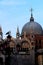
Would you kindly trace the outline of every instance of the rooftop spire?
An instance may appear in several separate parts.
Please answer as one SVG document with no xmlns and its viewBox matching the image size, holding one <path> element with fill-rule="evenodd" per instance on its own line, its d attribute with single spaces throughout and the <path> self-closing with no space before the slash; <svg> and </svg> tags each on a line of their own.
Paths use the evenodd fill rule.
<svg viewBox="0 0 43 65">
<path fill-rule="evenodd" d="M 33 10 L 32 8 L 30 9 L 31 13 L 30 22 L 34 22 L 33 13 L 32 14 Z"/>
<path fill-rule="evenodd" d="M 16 37 L 19 38 L 20 34 L 19 31 L 19 27 L 17 27 Z"/>
</svg>

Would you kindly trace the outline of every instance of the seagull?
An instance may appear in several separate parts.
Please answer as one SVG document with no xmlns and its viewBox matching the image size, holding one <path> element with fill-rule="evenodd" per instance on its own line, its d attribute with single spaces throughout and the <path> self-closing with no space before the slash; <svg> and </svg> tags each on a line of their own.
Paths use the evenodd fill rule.
<svg viewBox="0 0 43 65">
<path fill-rule="evenodd" d="M 5 34 L 7 35 L 11 35 L 11 31 L 9 31 Z"/>
</svg>

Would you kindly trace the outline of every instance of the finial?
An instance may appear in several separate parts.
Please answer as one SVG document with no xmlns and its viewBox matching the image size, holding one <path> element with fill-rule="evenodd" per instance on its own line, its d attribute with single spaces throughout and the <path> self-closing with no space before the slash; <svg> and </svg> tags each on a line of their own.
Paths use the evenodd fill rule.
<svg viewBox="0 0 43 65">
<path fill-rule="evenodd" d="M 30 22 L 34 22 L 33 13 L 32 15 L 33 9 L 32 8 L 30 9 L 31 13 Z"/>
<path fill-rule="evenodd" d="M 31 13 L 31 17 L 33 17 L 33 13 L 32 15 L 33 9 L 32 8 L 30 9 Z"/>
</svg>

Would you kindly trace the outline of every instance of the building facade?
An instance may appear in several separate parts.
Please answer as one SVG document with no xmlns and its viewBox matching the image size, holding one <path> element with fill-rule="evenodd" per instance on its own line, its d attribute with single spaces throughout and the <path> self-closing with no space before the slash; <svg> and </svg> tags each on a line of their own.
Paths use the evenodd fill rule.
<svg viewBox="0 0 43 65">
<path fill-rule="evenodd" d="M 22 29 L 21 33 L 20 35 L 19 28 L 17 28 L 16 37 L 17 38 L 13 38 L 8 31 L 6 34 L 7 34 L 9 35 L 5 38 L 7 39 L 3 39 L 3 35 L 1 27 L 0 28 L 0 48 L 1 50 L 0 51 L 1 56 L 2 54 L 3 62 L 6 62 L 7 64 L 5 57 L 6 59 L 6 55 L 7 57 L 10 56 L 11 61 L 10 62 L 11 64 L 10 65 L 12 65 L 12 64 L 13 63 L 13 64 L 14 65 L 15 64 L 16 65 L 43 65 L 43 30 L 40 24 L 34 21 L 34 18 L 32 12 L 31 15 L 29 22 L 28 22 L 24 25 Z M 14 59 L 16 59 L 17 62 L 13 62 L 15 61 Z M 4 55 L 4 56 L 3 57 L 3 55 Z M 5 61 L 4 60 L 5 58 Z M 7 59 L 7 61 L 8 61 L 8 60 Z M 14 61 L 12 61 L 12 60 L 13 60 Z M 5 65 L 6 65 L 6 64 L 5 63 Z"/>
</svg>

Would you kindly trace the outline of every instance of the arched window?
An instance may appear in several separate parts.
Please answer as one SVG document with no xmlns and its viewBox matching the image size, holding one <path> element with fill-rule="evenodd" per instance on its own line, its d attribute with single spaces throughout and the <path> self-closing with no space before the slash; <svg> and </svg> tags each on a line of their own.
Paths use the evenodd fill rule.
<svg viewBox="0 0 43 65">
<path fill-rule="evenodd" d="M 23 41 L 22 44 L 22 51 L 24 52 L 28 52 L 29 50 L 29 43 L 27 41 Z"/>
</svg>

